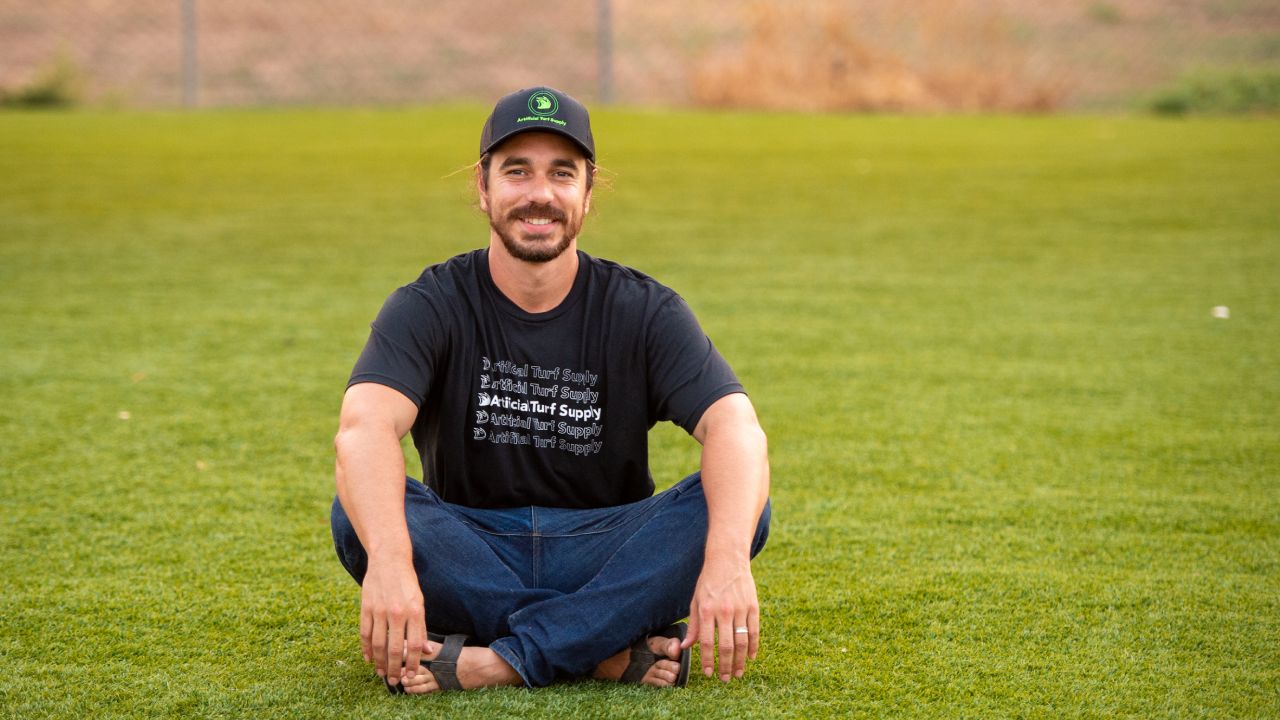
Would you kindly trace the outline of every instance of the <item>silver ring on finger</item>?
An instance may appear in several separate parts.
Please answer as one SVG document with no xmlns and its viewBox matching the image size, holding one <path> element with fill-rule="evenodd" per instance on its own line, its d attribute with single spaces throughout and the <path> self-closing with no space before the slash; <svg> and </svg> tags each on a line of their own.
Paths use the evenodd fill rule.
<svg viewBox="0 0 1280 720">
<path fill-rule="evenodd" d="M 734 629 L 734 634 L 745 634 L 749 633 L 749 628 L 744 626 L 739 626 Z"/>
</svg>

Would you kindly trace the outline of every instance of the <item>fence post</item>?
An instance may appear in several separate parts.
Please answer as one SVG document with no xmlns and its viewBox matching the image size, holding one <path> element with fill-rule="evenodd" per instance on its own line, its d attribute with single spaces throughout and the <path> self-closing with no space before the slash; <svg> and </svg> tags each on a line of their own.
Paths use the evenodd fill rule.
<svg viewBox="0 0 1280 720">
<path fill-rule="evenodd" d="M 199 73 L 197 47 L 197 31 L 196 0 L 180 0 L 181 4 L 182 28 L 182 55 L 183 105 L 188 108 L 196 107 L 199 102 Z"/>
<path fill-rule="evenodd" d="M 613 99 L 613 54 L 611 8 L 611 0 L 597 0 L 597 41 L 598 63 L 598 89 L 600 100 L 605 103 L 610 103 Z"/>
</svg>

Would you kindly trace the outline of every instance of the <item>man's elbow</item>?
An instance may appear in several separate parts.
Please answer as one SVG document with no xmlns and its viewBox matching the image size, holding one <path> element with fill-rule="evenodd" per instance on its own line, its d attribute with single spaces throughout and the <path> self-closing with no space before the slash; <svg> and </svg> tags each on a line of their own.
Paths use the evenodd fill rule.
<svg viewBox="0 0 1280 720">
<path fill-rule="evenodd" d="M 390 436 L 397 440 L 399 436 L 395 433 L 395 420 L 386 413 L 365 403 L 344 402 L 339 421 L 339 427 L 334 439 L 334 449 L 340 463 L 347 457 L 383 440 L 383 436 Z"/>
<path fill-rule="evenodd" d="M 757 423 L 755 423 L 753 429 L 749 432 L 752 439 L 753 446 L 761 462 L 766 469 L 767 476 L 768 458 L 768 441 L 767 436 L 762 427 Z"/>
<path fill-rule="evenodd" d="M 346 479 L 344 468 L 349 466 L 354 456 L 359 453 L 359 448 L 368 446 L 370 438 L 368 428 L 361 423 L 344 418 L 333 442 L 335 457 L 335 484 L 340 495 L 343 491 Z"/>
<path fill-rule="evenodd" d="M 343 493 L 345 488 L 344 458 L 348 453 L 348 449 L 351 443 L 350 436 L 346 428 L 341 428 L 335 436 L 333 441 L 335 457 L 335 486 L 340 497 Z"/>
<path fill-rule="evenodd" d="M 767 460 L 768 446 L 768 442 L 766 433 L 753 416 L 749 422 L 744 424 L 743 428 L 740 431 L 745 440 L 748 445 L 757 456 Z"/>
<path fill-rule="evenodd" d="M 748 400 L 734 403 L 728 425 L 733 433 L 755 454 L 759 457 L 767 459 L 767 437 L 760 423 L 753 407 Z"/>
<path fill-rule="evenodd" d="M 349 454 L 356 443 L 356 437 L 358 434 L 358 428 L 352 423 L 343 422 L 338 431 L 334 437 L 333 444 L 335 455 L 340 466 L 345 456 Z"/>
<path fill-rule="evenodd" d="M 744 403 L 745 407 L 735 414 L 732 426 L 732 431 L 739 439 L 740 446 L 745 455 L 754 459 L 758 466 L 762 471 L 762 495 L 767 498 L 768 490 L 769 467 L 768 452 L 768 438 L 759 421 L 754 409 L 748 403 Z"/>
<path fill-rule="evenodd" d="M 708 435 L 714 434 L 736 447 L 745 456 L 767 465 L 768 459 L 768 439 L 754 411 L 749 405 L 743 404 L 743 407 L 737 408 L 709 429 Z"/>
</svg>

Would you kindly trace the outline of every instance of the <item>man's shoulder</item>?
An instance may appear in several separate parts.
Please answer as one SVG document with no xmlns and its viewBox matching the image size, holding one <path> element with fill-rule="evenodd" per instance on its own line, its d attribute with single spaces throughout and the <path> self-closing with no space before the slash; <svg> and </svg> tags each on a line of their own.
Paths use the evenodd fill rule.
<svg viewBox="0 0 1280 720">
<path fill-rule="evenodd" d="M 426 267 L 416 279 L 393 290 L 384 304 L 380 319 L 385 324 L 395 318 L 418 323 L 433 317 L 442 322 L 452 317 L 458 307 L 466 307 L 472 303 L 458 301 L 462 296 L 475 294 L 476 290 L 474 279 L 477 251 L 464 253 Z"/>
<path fill-rule="evenodd" d="M 608 293 L 625 296 L 630 299 L 643 300 L 660 304 L 677 295 L 676 291 L 644 272 L 617 262 L 580 253 L 584 260 L 588 263 L 592 276 L 599 280 Z"/>
<path fill-rule="evenodd" d="M 484 249 L 478 249 L 459 254 L 440 262 L 427 266 L 415 281 L 406 286 L 420 291 L 429 291 L 447 288 L 455 288 L 467 278 L 474 277 L 479 263 L 484 261 Z"/>
</svg>

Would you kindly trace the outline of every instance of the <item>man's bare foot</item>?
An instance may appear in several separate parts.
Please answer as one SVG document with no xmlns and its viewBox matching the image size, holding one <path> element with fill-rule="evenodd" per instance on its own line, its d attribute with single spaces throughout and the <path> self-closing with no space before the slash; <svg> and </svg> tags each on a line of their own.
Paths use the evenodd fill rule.
<svg viewBox="0 0 1280 720">
<path fill-rule="evenodd" d="M 522 685 L 523 681 L 511 666 L 492 650 L 481 647 L 463 647 L 457 662 L 457 679 L 464 689 L 512 685 Z M 440 691 L 440 687 L 431 671 L 424 665 L 412 676 L 401 678 L 401 684 L 407 694 L 426 694 Z M 429 660 L 434 659 L 439 653 L 441 645 L 433 643 L 436 649 L 434 653 L 424 655 L 422 659 Z"/>
<path fill-rule="evenodd" d="M 682 652 L 679 639 L 656 636 L 648 639 L 649 649 L 657 655 L 669 658 L 656 661 L 647 671 L 641 683 L 657 687 L 670 687 L 675 684 L 680 670 L 679 658 Z M 600 663 L 592 673 L 593 678 L 618 681 L 625 671 L 630 661 L 630 647 Z"/>
</svg>

